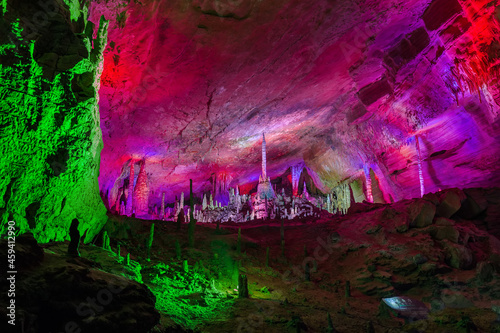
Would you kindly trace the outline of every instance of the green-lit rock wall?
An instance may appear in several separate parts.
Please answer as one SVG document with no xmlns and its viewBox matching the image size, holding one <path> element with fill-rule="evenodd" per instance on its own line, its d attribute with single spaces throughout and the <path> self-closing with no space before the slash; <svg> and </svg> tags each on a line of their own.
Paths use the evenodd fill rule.
<svg viewBox="0 0 500 333">
<path fill-rule="evenodd" d="M 48 1 L 4 0 L 1 4 L 3 11 L 0 28 L 0 212 L 3 235 L 7 220 L 15 220 L 20 234 L 30 230 L 39 242 L 68 240 L 68 231 L 71 220 L 76 217 L 80 220 L 80 233 L 85 235 L 85 242 L 91 240 L 106 222 L 106 210 L 100 197 L 97 180 L 102 146 L 102 138 L 99 121 L 98 92 L 102 62 L 102 51 L 106 44 L 107 21 L 101 20 L 99 28 L 87 21 L 87 11 L 86 2 L 69 0 L 61 1 Z"/>
</svg>

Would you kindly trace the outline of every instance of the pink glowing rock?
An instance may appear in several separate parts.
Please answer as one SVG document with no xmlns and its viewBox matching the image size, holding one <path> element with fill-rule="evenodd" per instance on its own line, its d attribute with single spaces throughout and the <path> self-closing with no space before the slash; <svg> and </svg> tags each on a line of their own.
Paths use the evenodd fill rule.
<svg viewBox="0 0 500 333">
<path fill-rule="evenodd" d="M 134 195 L 134 163 L 133 158 L 130 162 L 130 163 L 129 183 L 127 196 L 126 213 L 129 217 L 133 214 L 134 210 L 134 203 L 133 199 Z"/>
<path fill-rule="evenodd" d="M 499 54 L 497 44 L 500 21 L 489 1 L 453 0 L 411 1 L 397 6 L 391 1 L 370 2 L 363 6 L 354 6 L 349 2 L 318 1 L 311 3 L 289 0 L 280 2 L 270 1 L 206 2 L 180 6 L 177 2 L 144 0 L 123 7 L 116 1 L 92 1 L 89 12 L 90 19 L 97 25 L 102 14 L 111 21 L 99 94 L 100 111 L 104 145 L 102 152 L 99 185 L 102 192 L 117 193 L 122 184 L 116 184 L 123 166 L 131 159 L 146 157 L 152 192 L 160 193 L 167 188 L 165 200 L 172 203 L 176 193 L 187 191 L 187 179 L 193 178 L 196 193 L 212 193 L 213 199 L 227 206 L 229 188 L 239 184 L 246 195 L 256 186 L 263 169 L 259 144 L 261 133 L 265 130 L 269 144 L 266 153 L 265 177 L 276 179 L 292 166 L 304 163 L 317 189 L 327 194 L 343 181 L 356 190 L 353 197 L 358 201 L 368 199 L 363 192 L 371 178 L 361 176 L 367 160 L 381 185 L 372 184 L 373 194 L 380 188 L 379 197 L 388 202 L 418 197 L 425 193 L 451 188 L 500 186 L 500 143 L 496 139 L 500 130 L 500 94 L 497 86 Z M 301 174 L 292 168 L 291 180 L 293 194 L 297 196 Z M 160 206 L 160 197 L 155 197 L 149 204 Z M 127 214 L 133 208 L 127 202 Z"/>
<path fill-rule="evenodd" d="M 149 198 L 149 189 L 147 175 L 145 169 L 145 164 L 144 160 L 141 164 L 140 171 L 138 176 L 136 185 L 134 191 L 134 199 L 135 211 L 136 217 L 143 217 L 148 216 L 149 212 L 148 210 Z"/>
</svg>

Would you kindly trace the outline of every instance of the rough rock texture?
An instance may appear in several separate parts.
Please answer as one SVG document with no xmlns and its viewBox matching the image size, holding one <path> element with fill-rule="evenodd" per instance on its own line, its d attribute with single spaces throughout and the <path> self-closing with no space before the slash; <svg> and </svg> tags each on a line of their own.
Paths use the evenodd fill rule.
<svg viewBox="0 0 500 333">
<path fill-rule="evenodd" d="M 440 193 L 439 199 L 439 203 L 437 206 L 436 215 L 443 217 L 448 218 L 457 212 L 458 212 L 461 207 L 461 202 L 466 199 L 465 195 L 460 191 L 456 191 L 456 189 L 447 190 Z M 461 193 L 462 197 L 458 194 Z"/>
<path fill-rule="evenodd" d="M 145 163 L 141 163 L 140 171 L 138 175 L 137 182 L 134 192 L 134 201 L 135 213 L 137 217 L 143 216 L 148 214 L 148 199 L 149 193 L 147 176 L 145 170 Z"/>
<path fill-rule="evenodd" d="M 496 83 L 499 65 L 499 10 L 495 2 L 462 0 L 370 1 L 315 1 L 283 0 L 261 1 L 246 0 L 142 1 L 113 0 L 93 2 L 89 19 L 96 23 L 102 13 L 110 22 L 109 42 L 106 48 L 100 101 L 104 144 L 100 185 L 102 191 L 111 193 L 123 185 L 116 180 L 127 177 L 127 160 L 147 158 L 146 170 L 151 183 L 150 204 L 159 204 L 164 191 L 168 203 L 188 187 L 188 179 L 192 178 L 195 192 L 210 189 L 211 175 L 224 172 L 231 178 L 230 187 L 256 181 L 260 172 L 260 148 L 262 132 L 266 132 L 268 172 L 272 179 L 297 163 L 305 162 L 319 189 L 329 191 L 341 182 L 362 179 L 363 167 L 371 169 L 377 178 L 385 203 L 420 196 L 415 135 L 419 136 L 425 189 L 428 193 L 451 187 L 499 186 L 500 182 L 499 108 L 500 96 Z"/>
<path fill-rule="evenodd" d="M 83 258 L 74 258 L 49 251 L 43 252 L 29 232 L 17 238 L 16 253 L 19 265 L 16 283 L 16 323 L 23 326 L 23 333 L 75 332 L 79 329 L 83 332 L 147 332 L 159 321 L 159 315 L 155 308 L 155 297 L 146 286 L 123 277 L 105 272 L 99 263 Z M 5 241 L 0 241 L 0 257 L 6 258 L 7 246 Z M 6 291 L 8 281 L 2 278 L 0 285 Z M 3 305 L 7 303 L 7 292 L 1 295 Z M 3 317 L 6 317 L 6 308 L 2 307 L 0 311 Z"/>
<path fill-rule="evenodd" d="M 496 254 L 500 249 L 500 216 L 497 203 L 500 198 L 500 188 L 481 189 L 477 188 L 461 190 L 455 188 L 427 194 L 424 199 L 405 200 L 392 204 L 378 204 L 356 203 L 349 208 L 348 216 L 359 216 L 357 223 L 367 221 L 366 226 L 361 228 L 368 234 L 376 234 L 381 230 L 388 234 L 403 233 L 409 233 L 413 230 L 434 240 L 439 252 L 438 256 L 442 262 L 453 268 L 467 270 L 475 268 L 477 262 L 486 261 L 491 250 Z M 450 211 L 456 212 L 461 209 L 460 202 L 466 202 L 472 195 L 485 200 L 482 205 L 482 210 L 487 212 L 491 208 L 491 215 L 484 214 L 472 220 L 466 220 Z M 489 268 L 482 267 L 478 270 L 478 274 L 488 275 Z M 441 206 L 441 213 L 445 212 L 453 219 L 437 216 Z M 425 247 L 425 241 L 421 244 Z M 384 235 L 383 239 L 389 237 Z M 500 263 L 496 258 L 496 263 Z"/>
<path fill-rule="evenodd" d="M 7 220 L 15 220 L 17 231 L 31 230 L 38 241 L 63 240 L 68 238 L 68 229 L 73 217 L 80 220 L 80 234 L 86 233 L 86 240 L 91 239 L 106 221 L 105 208 L 99 196 L 97 180 L 102 142 L 98 109 L 98 94 L 103 48 L 106 44 L 106 32 L 107 22 L 101 21 L 99 29 L 87 20 L 87 7 L 74 1 L 58 2 L 44 1 L 11 0 L 2 2 L 3 16 L 0 22 L 0 94 L 1 98 L 0 137 L 0 168 L 2 172 L 0 179 L 0 213 L 3 229 Z"/>
</svg>

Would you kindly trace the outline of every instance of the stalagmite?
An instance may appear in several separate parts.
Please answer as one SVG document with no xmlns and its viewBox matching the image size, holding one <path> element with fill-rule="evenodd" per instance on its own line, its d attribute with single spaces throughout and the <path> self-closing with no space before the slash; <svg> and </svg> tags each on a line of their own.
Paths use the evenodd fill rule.
<svg viewBox="0 0 500 333">
<path fill-rule="evenodd" d="M 307 191 L 306 183 L 304 180 L 304 187 L 303 194 L 303 198 L 308 199 L 309 199 L 309 195 Z"/>
<path fill-rule="evenodd" d="M 424 182 L 422 166 L 421 159 L 421 154 L 419 144 L 419 138 L 416 134 L 415 138 L 416 140 L 417 159 L 418 165 L 419 177 L 420 187 L 421 197 L 423 197 L 425 193 Z"/>
<path fill-rule="evenodd" d="M 190 247 L 194 247 L 194 232 L 196 221 L 194 217 L 195 206 L 194 203 L 193 182 L 191 178 L 190 181 L 190 197 L 189 201 L 190 205 L 188 216 L 189 216 L 189 228 L 188 232 L 189 240 L 189 245 Z"/>
<path fill-rule="evenodd" d="M 327 194 L 326 203 L 326 209 L 329 213 L 330 211 L 330 204 L 331 206 L 330 194 Z"/>
<path fill-rule="evenodd" d="M 267 165 L 266 160 L 267 162 L 266 155 L 266 145 L 265 136 L 263 132 L 262 152 L 262 177 L 265 181 L 267 178 Z"/>
<path fill-rule="evenodd" d="M 133 203 L 134 183 L 134 163 L 133 158 L 130 162 L 130 172 L 129 179 L 128 194 L 126 208 L 126 215 L 130 217 L 133 213 L 133 207 L 134 203 Z"/>
<path fill-rule="evenodd" d="M 165 192 L 163 192 L 162 195 L 161 206 L 160 215 L 160 219 L 163 220 L 165 219 Z"/>
<path fill-rule="evenodd" d="M 235 193 L 233 188 L 231 188 L 229 194 L 229 201 L 232 205 L 234 203 L 235 199 Z"/>
<path fill-rule="evenodd" d="M 206 195 L 205 193 L 203 197 L 202 208 L 203 210 L 207 209 L 207 200 Z"/>
<path fill-rule="evenodd" d="M 262 172 L 259 177 L 259 181 L 257 189 L 257 197 L 262 200 L 275 198 L 275 195 L 271 181 L 267 174 L 267 166 L 266 149 L 266 145 L 265 136 L 263 132 L 262 151 Z"/>
<path fill-rule="evenodd" d="M 370 174 L 370 168 L 366 165 L 364 165 L 364 170 L 366 182 L 366 187 L 367 201 L 369 202 L 373 202 L 372 187 L 371 179 Z"/>
<path fill-rule="evenodd" d="M 180 211 L 180 208 L 179 203 L 177 199 L 177 195 L 175 198 L 174 208 L 173 212 L 174 210 L 174 221 L 177 221 L 177 218 Z"/>
<path fill-rule="evenodd" d="M 149 193 L 147 175 L 145 169 L 145 160 L 142 160 L 141 166 L 139 174 L 137 179 L 137 183 L 134 190 L 134 199 L 135 197 L 134 203 L 136 216 L 143 216 L 143 217 L 148 215 L 148 205 Z"/>
</svg>

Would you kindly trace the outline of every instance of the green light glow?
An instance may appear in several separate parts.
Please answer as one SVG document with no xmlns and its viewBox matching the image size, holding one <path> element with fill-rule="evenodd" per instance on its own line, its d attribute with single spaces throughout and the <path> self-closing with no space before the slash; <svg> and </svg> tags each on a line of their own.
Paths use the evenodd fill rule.
<svg viewBox="0 0 500 333">
<path fill-rule="evenodd" d="M 129 263 L 128 265 L 124 264 L 124 269 L 121 275 L 137 282 L 142 283 L 143 283 L 141 272 L 142 268 L 142 266 L 136 261 L 129 259 Z M 121 258 L 121 262 L 125 263 L 125 262 L 124 258 Z"/>
<path fill-rule="evenodd" d="M 186 273 L 180 266 L 175 268 L 171 266 L 160 263 L 154 266 L 156 273 L 151 276 L 151 281 L 150 288 L 157 298 L 156 305 L 157 309 L 185 328 L 194 329 L 202 323 L 227 314 L 233 303 L 232 299 L 228 299 L 225 293 L 219 291 L 216 286 L 216 281 L 213 279 L 207 279 L 202 273 L 194 271 L 191 267 Z"/>
<path fill-rule="evenodd" d="M 0 46 L 0 115 L 0 167 L 2 171 L 0 182 L 0 234 L 5 233 L 6 221 L 15 220 L 18 234 L 30 230 L 39 242 L 60 241 L 68 239 L 69 224 L 74 217 L 80 220 L 79 232 L 86 235 L 86 242 L 92 239 L 106 221 L 106 210 L 99 195 L 97 176 L 102 145 L 95 85 L 98 78 L 99 65 L 102 60 L 100 47 L 106 43 L 105 28 L 99 30 L 105 35 L 98 36 L 100 43 L 95 43 L 97 49 L 91 49 L 91 40 L 74 37 L 71 42 L 75 53 L 85 48 L 90 56 L 86 58 L 74 53 L 68 54 L 40 53 L 33 41 L 23 40 L 20 19 L 12 21 L 8 41 Z M 91 82 L 81 82 L 77 80 L 85 75 L 92 78 Z M 90 57 L 91 52 L 100 56 Z"/>
<path fill-rule="evenodd" d="M 80 15 L 80 5 L 79 0 L 64 0 L 64 1 L 68 6 L 70 10 L 71 18 L 72 21 L 76 21 L 79 19 Z"/>
</svg>

